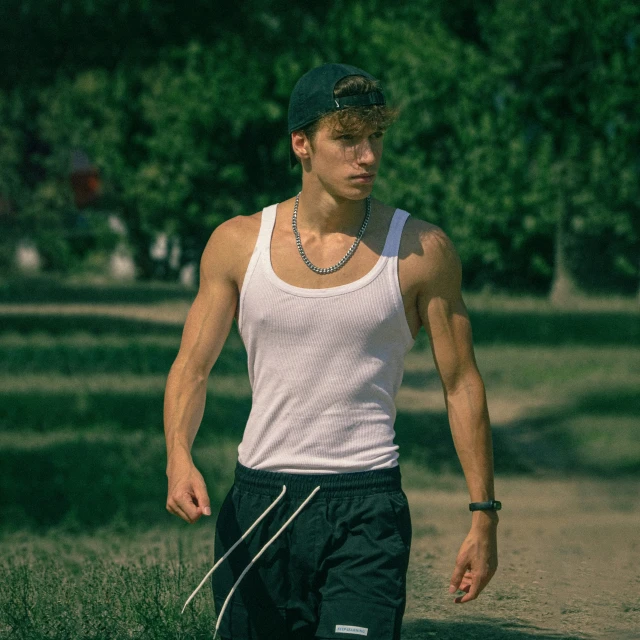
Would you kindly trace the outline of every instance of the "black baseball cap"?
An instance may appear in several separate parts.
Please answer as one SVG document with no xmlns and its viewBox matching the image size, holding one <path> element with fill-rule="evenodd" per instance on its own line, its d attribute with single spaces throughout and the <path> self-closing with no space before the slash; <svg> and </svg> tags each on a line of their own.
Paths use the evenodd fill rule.
<svg viewBox="0 0 640 640">
<path fill-rule="evenodd" d="M 375 77 L 359 68 L 350 65 L 330 63 L 315 68 L 304 74 L 297 82 L 290 97 L 288 113 L 288 131 L 289 135 L 294 131 L 302 129 L 329 112 L 336 111 L 346 107 L 358 106 L 385 105 L 385 98 L 381 90 L 377 90 L 364 94 L 344 96 L 338 98 L 334 97 L 334 89 L 336 84 L 345 77 L 354 76 L 362 76 L 370 80 L 377 81 Z M 296 165 L 297 159 L 290 144 L 291 167 Z"/>
</svg>

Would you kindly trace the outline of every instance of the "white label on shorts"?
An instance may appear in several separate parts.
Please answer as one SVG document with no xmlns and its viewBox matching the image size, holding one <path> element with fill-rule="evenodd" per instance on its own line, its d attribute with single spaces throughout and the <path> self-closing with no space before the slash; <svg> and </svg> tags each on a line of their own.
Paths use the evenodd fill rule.
<svg viewBox="0 0 640 640">
<path fill-rule="evenodd" d="M 357 626 L 345 625 L 336 625 L 335 629 L 335 633 L 341 633 L 357 635 L 364 636 L 368 636 L 368 628 L 361 627 Z"/>
</svg>

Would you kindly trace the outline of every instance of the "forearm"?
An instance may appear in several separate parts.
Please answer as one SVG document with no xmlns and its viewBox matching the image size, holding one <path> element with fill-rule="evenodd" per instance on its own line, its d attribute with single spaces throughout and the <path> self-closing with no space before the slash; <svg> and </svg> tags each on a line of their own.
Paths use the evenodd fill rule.
<svg viewBox="0 0 640 640">
<path fill-rule="evenodd" d="M 167 469 L 173 463 L 186 460 L 191 462 L 191 449 L 203 417 L 206 399 L 207 376 L 190 368 L 185 364 L 176 359 L 169 373 L 166 386 L 164 400 L 164 428 L 167 451 Z"/>
<path fill-rule="evenodd" d="M 494 499 L 494 479 L 492 438 L 484 385 L 478 372 L 471 372 L 459 381 L 455 389 L 444 394 L 454 443 L 466 480 L 472 502 Z"/>
</svg>

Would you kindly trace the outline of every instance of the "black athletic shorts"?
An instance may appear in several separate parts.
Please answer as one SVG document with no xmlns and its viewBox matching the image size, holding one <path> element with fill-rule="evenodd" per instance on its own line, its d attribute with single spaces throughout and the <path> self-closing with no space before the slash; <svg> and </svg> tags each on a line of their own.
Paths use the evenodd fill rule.
<svg viewBox="0 0 640 640">
<path fill-rule="evenodd" d="M 237 462 L 234 484 L 225 498 L 217 518 L 214 555 L 216 563 L 278 497 L 286 485 L 286 492 L 261 522 L 215 571 L 211 578 L 217 616 L 237 579 L 269 540 L 275 535 L 316 487 L 320 488 L 294 519 L 249 569 L 230 600 L 220 622 L 219 636 L 225 640 L 309 640 L 316 638 L 351 640 L 364 637 L 370 640 L 399 640 L 406 599 L 406 578 L 412 534 L 408 501 L 402 489 L 400 467 L 370 471 L 334 474 L 294 474 L 250 469 Z"/>
</svg>

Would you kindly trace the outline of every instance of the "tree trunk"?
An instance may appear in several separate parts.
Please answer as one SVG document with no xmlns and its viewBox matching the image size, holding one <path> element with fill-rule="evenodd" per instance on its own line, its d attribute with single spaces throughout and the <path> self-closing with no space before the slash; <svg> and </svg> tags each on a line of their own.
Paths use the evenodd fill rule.
<svg viewBox="0 0 640 640">
<path fill-rule="evenodd" d="M 566 256 L 565 246 L 567 209 L 565 202 L 562 202 L 560 208 L 556 226 L 555 245 L 554 273 L 549 296 L 550 302 L 555 306 L 567 306 L 571 301 L 579 292 L 578 288 L 568 266 Z"/>
<path fill-rule="evenodd" d="M 638 305 L 640 305 L 640 280 L 639 278 L 638 286 L 637 299 Z M 640 259 L 639 261 L 639 276 L 640 274 Z"/>
</svg>

